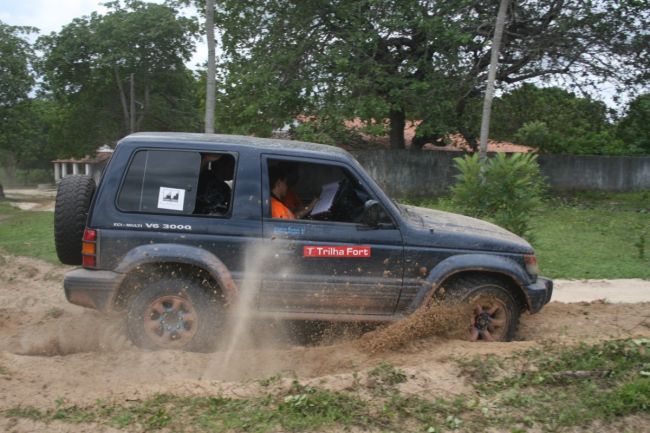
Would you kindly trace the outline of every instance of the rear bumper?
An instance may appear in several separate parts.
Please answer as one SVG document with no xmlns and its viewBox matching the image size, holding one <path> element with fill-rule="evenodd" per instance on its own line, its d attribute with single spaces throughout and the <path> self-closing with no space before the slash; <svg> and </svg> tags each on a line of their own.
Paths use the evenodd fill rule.
<svg viewBox="0 0 650 433">
<path fill-rule="evenodd" d="M 552 296 L 553 288 L 553 281 L 544 277 L 538 277 L 536 282 L 525 287 L 526 295 L 528 301 L 528 305 L 530 313 L 536 313 L 541 310 L 542 307 L 549 302 Z"/>
<path fill-rule="evenodd" d="M 66 297 L 69 302 L 78 305 L 103 311 L 107 311 L 112 310 L 113 300 L 124 278 L 124 274 L 122 274 L 110 271 L 94 270 L 79 268 L 66 273 L 64 279 L 64 288 Z"/>
</svg>

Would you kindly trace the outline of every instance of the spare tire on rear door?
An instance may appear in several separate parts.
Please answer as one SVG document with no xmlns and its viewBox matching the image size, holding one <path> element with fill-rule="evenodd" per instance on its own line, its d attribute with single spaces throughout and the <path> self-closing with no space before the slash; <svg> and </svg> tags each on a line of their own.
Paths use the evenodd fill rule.
<svg viewBox="0 0 650 433">
<path fill-rule="evenodd" d="M 80 265 L 82 261 L 81 249 L 84 230 L 90 205 L 96 186 L 93 178 L 81 175 L 64 177 L 59 184 L 56 198 L 54 222 L 55 240 L 55 245 L 58 258 L 62 263 L 72 265 Z"/>
</svg>

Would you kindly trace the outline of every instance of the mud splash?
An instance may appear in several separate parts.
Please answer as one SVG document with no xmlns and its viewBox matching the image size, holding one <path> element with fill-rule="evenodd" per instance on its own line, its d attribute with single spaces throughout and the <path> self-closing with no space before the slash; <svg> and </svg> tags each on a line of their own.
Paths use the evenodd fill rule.
<svg viewBox="0 0 650 433">
<path fill-rule="evenodd" d="M 11 348 L 11 352 L 19 355 L 36 356 L 64 356 L 78 353 L 97 352 L 115 352 L 135 348 L 126 336 L 124 322 L 122 316 L 111 316 L 89 311 L 79 315 L 69 316 L 62 312 L 60 317 L 48 317 L 52 313 L 46 313 L 46 317 L 38 322 L 24 327 L 19 334 L 13 336 L 1 345 Z"/>
<path fill-rule="evenodd" d="M 224 334 L 219 349 L 213 355 L 212 360 L 206 368 L 206 374 L 225 380 L 239 379 L 246 376 L 251 370 L 256 370 L 258 364 L 260 369 L 264 370 L 276 364 L 275 357 L 268 355 L 277 349 L 287 345 L 288 339 L 282 323 L 272 320 L 262 328 L 258 328 L 257 323 L 253 318 L 256 308 L 255 303 L 257 299 L 265 270 L 274 258 L 276 250 L 270 245 L 261 247 L 257 245 L 253 248 L 249 248 L 245 254 L 244 280 L 240 286 L 236 303 L 229 313 L 223 330 Z M 254 349 L 268 350 L 266 357 L 260 358 L 253 356 L 243 361 L 241 354 Z"/>
<path fill-rule="evenodd" d="M 421 308 L 411 315 L 402 320 L 370 332 L 362 336 L 359 341 L 362 348 L 373 354 L 396 350 L 415 340 L 435 336 L 450 339 L 467 339 L 471 324 L 469 320 L 473 307 L 469 305 L 455 305 L 433 304 Z"/>
</svg>

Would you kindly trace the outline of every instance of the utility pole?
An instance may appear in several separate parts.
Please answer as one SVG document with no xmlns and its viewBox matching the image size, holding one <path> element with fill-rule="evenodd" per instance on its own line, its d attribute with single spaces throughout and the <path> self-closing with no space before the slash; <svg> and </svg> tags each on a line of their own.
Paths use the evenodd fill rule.
<svg viewBox="0 0 650 433">
<path fill-rule="evenodd" d="M 491 60 L 489 70 L 486 90 L 483 107 L 480 135 L 480 139 L 479 154 L 480 160 L 485 161 L 487 157 L 487 144 L 489 132 L 490 120 L 492 103 L 494 91 L 494 83 L 496 76 L 496 72 L 498 65 L 498 59 L 505 21 L 507 8 L 510 0 L 501 0 L 497 16 L 491 52 Z"/>
<path fill-rule="evenodd" d="M 214 19 L 214 0 L 206 0 L 206 34 L 208 49 L 208 64 L 206 80 L 206 98 L 205 121 L 205 133 L 214 133 L 215 102 L 216 92 L 216 73 L 215 50 Z"/>
</svg>

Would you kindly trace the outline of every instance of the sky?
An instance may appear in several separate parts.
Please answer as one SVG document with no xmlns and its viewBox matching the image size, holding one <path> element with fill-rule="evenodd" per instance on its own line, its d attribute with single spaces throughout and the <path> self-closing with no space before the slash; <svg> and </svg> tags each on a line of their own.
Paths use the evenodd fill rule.
<svg viewBox="0 0 650 433">
<path fill-rule="evenodd" d="M 75 18 L 90 14 L 94 11 L 104 13 L 108 10 L 100 4 L 108 0 L 0 0 L 0 20 L 6 24 L 17 26 L 30 26 L 38 28 L 41 35 L 60 31 L 63 26 L 69 23 Z M 197 51 L 187 66 L 193 68 L 196 64 L 205 62 L 207 58 L 207 48 L 204 40 L 197 42 Z M 153 3 L 163 3 L 163 0 L 147 0 Z"/>
<path fill-rule="evenodd" d="M 100 1 L 96 0 L 0 0 L 0 20 L 9 25 L 18 25 L 31 26 L 39 28 L 41 34 L 48 34 L 53 31 L 59 31 L 62 26 L 72 21 L 74 18 L 89 14 L 94 11 L 105 12 L 107 9 L 100 5 Z M 158 4 L 162 1 L 154 1 Z"/>
</svg>

